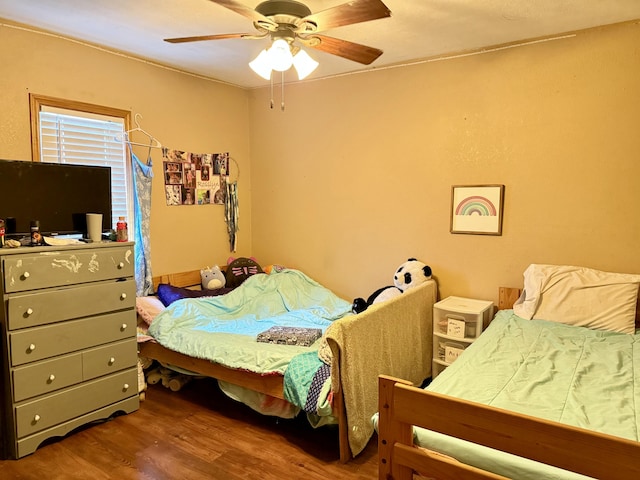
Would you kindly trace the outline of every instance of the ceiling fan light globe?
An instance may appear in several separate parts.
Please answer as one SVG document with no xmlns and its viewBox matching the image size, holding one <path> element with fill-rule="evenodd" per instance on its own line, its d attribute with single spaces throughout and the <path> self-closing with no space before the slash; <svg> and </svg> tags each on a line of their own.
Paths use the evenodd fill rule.
<svg viewBox="0 0 640 480">
<path fill-rule="evenodd" d="M 286 71 L 293 65 L 293 57 L 291 53 L 289 43 L 283 39 L 278 39 L 273 42 L 271 47 L 268 51 L 269 58 L 272 69 L 278 71 Z"/>
<path fill-rule="evenodd" d="M 319 63 L 307 54 L 304 50 L 300 50 L 293 58 L 293 64 L 298 74 L 299 81 L 305 78 L 315 70 L 319 64 Z"/>
<path fill-rule="evenodd" d="M 268 81 L 271 77 L 272 68 L 271 67 L 270 57 L 266 49 L 260 52 L 260 53 L 253 61 L 249 63 L 250 68 L 257 74 Z"/>
</svg>

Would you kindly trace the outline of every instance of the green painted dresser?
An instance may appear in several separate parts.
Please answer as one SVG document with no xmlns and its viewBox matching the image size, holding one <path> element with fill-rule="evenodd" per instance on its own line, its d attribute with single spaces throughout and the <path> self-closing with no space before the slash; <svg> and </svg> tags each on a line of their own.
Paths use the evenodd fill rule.
<svg viewBox="0 0 640 480">
<path fill-rule="evenodd" d="M 127 243 L 99 243 L 57 247 L 23 247 L 16 249 L 0 249 L 3 307 L 0 317 L 2 329 L 2 404 L 0 423 L 3 458 L 19 458 L 34 452 L 44 440 L 65 435 L 80 426 L 96 420 L 105 419 L 118 412 L 131 413 L 139 408 L 137 361 L 134 266 L 134 244 Z"/>
</svg>

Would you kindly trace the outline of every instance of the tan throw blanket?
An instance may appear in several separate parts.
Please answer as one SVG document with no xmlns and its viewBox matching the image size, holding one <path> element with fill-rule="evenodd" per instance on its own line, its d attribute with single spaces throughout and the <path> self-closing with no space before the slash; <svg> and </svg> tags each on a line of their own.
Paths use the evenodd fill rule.
<svg viewBox="0 0 640 480">
<path fill-rule="evenodd" d="M 431 375 L 432 335 L 432 315 L 437 293 L 437 284 L 433 279 L 390 300 L 372 305 L 364 312 L 335 321 L 327 331 L 326 335 L 334 359 L 339 358 L 339 362 L 333 361 L 331 366 L 332 388 L 335 393 L 342 387 L 347 416 L 349 444 L 353 455 L 359 454 L 366 446 L 374 431 L 371 416 L 378 411 L 378 375 L 383 374 L 405 379 L 418 384 Z"/>
</svg>

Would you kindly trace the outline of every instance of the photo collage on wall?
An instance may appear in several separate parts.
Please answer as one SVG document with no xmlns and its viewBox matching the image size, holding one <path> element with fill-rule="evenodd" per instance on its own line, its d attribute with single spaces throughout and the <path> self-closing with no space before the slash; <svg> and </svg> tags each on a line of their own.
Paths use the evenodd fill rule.
<svg viewBox="0 0 640 480">
<path fill-rule="evenodd" d="M 198 154 L 175 150 L 163 149 L 163 165 L 166 201 L 168 206 L 179 205 L 195 205 L 216 204 L 225 205 L 226 183 L 229 172 L 229 153 Z"/>
</svg>

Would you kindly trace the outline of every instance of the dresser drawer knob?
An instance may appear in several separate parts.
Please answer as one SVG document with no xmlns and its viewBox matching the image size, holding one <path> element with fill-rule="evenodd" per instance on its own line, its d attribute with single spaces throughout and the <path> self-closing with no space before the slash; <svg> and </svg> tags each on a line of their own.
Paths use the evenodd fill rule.
<svg viewBox="0 0 640 480">
<path fill-rule="evenodd" d="M 26 313 L 27 316 L 29 316 L 33 314 L 33 309 L 31 308 L 27 308 Z"/>
<path fill-rule="evenodd" d="M 128 385 L 130 384 L 126 383 L 123 386 L 123 391 L 124 391 L 128 390 L 130 386 Z"/>
<path fill-rule="evenodd" d="M 22 276 L 23 279 L 26 279 L 30 277 L 30 273 L 27 271 L 25 271 Z"/>
<path fill-rule="evenodd" d="M 54 378 L 56 378 L 54 374 L 51 374 L 48 378 L 48 382 L 51 383 L 56 379 Z"/>
<path fill-rule="evenodd" d="M 34 344 L 30 344 L 27 349 L 28 352 L 32 352 L 36 349 L 36 345 Z"/>
<path fill-rule="evenodd" d="M 127 298 L 127 294 L 126 293 L 122 293 L 120 296 L 121 301 L 122 300 L 125 300 Z"/>
<path fill-rule="evenodd" d="M 33 422 L 36 423 L 41 419 L 40 415 L 36 414 L 33 419 Z"/>
<path fill-rule="evenodd" d="M 125 331 L 127 328 L 129 326 L 125 323 L 124 322 L 121 326 L 121 331 Z"/>
<path fill-rule="evenodd" d="M 117 266 L 118 269 L 123 269 L 125 265 L 124 262 L 119 262 Z"/>
<path fill-rule="evenodd" d="M 109 361 L 108 362 L 109 365 L 113 365 L 115 363 L 115 359 L 114 357 L 110 357 Z"/>
</svg>

